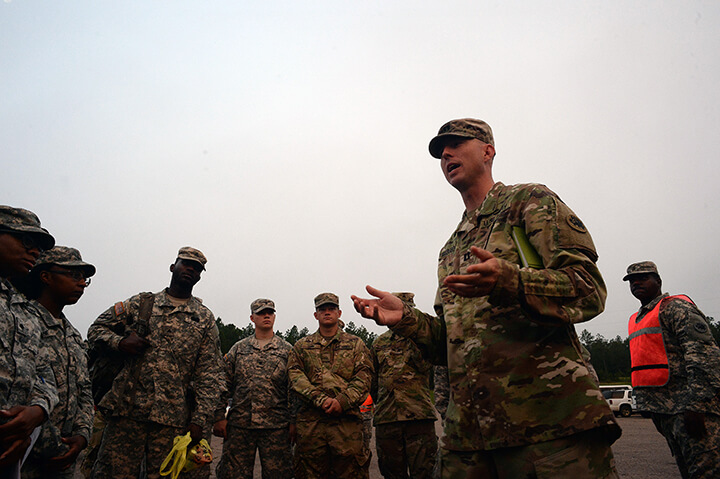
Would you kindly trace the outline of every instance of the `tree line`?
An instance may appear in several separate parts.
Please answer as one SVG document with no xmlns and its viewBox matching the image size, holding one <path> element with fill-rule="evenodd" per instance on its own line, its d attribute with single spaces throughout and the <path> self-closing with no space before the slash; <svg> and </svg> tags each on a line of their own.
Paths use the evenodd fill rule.
<svg viewBox="0 0 720 479">
<path fill-rule="evenodd" d="M 219 331 L 222 354 L 226 354 L 234 343 L 238 341 L 254 334 L 254 326 L 251 322 L 243 328 L 239 328 L 233 324 L 224 324 L 221 318 L 216 318 L 216 324 Z M 360 337 L 369 348 L 372 344 L 377 336 L 375 333 L 370 332 L 362 325 L 358 326 L 351 321 L 343 327 L 344 331 L 354 335 Z M 284 332 L 276 331 L 277 335 L 293 345 L 300 339 L 312 333 L 305 327 L 300 329 L 295 325 Z"/>
<path fill-rule="evenodd" d="M 607 339 L 600 334 L 594 335 L 584 329 L 579 338 L 582 344 L 589 350 L 591 357 L 591 362 L 597 373 L 601 383 L 630 383 L 630 363 L 629 342 L 628 338 L 621 338 L 619 335 L 612 339 Z M 227 353 L 231 346 L 239 340 L 254 334 L 254 325 L 250 323 L 242 329 L 232 324 L 224 324 L 219 317 L 216 321 L 220 335 L 221 349 L 223 354 Z M 368 331 L 363 325 L 357 326 L 352 320 L 342 329 L 361 338 L 370 348 L 377 335 Z M 292 344 L 311 333 L 306 326 L 300 329 L 296 326 L 283 332 L 277 330 L 276 334 Z M 720 345 L 720 324 L 711 317 L 707 317 L 710 327 L 716 342 Z"/>
</svg>

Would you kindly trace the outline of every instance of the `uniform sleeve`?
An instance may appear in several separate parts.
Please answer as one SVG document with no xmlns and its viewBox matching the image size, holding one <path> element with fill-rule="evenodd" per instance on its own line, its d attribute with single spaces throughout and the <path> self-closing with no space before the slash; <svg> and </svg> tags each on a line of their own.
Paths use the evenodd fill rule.
<svg viewBox="0 0 720 479">
<path fill-rule="evenodd" d="M 87 337 L 90 344 L 95 345 L 97 344 L 108 347 L 114 350 L 118 350 L 120 341 L 125 337 L 125 323 L 115 315 L 115 307 L 111 307 L 103 312 L 88 329 Z M 124 307 L 127 311 L 131 307 L 132 299 L 122 303 Z"/>
<path fill-rule="evenodd" d="M 603 311 L 607 293 L 605 285 L 596 263 L 597 255 L 592 239 L 584 224 L 560 199 L 547 189 L 537 187 L 522 204 L 522 221 L 529 241 L 542 258 L 545 269 L 521 268 L 518 264 L 499 258 L 501 270 L 500 277 L 489 298 L 492 304 L 500 306 L 520 303 L 534 321 L 549 325 L 577 323 L 592 319 Z"/>
<path fill-rule="evenodd" d="M 343 411 L 359 407 L 366 399 L 370 391 L 371 384 L 374 374 L 374 368 L 370 353 L 367 347 L 362 340 L 358 339 L 355 343 L 354 360 L 355 358 L 355 367 L 353 371 L 352 378 L 348 383 L 344 393 L 337 396 L 336 398 L 342 407 Z"/>
<path fill-rule="evenodd" d="M 190 423 L 205 427 L 209 420 L 213 419 L 220 399 L 226 392 L 226 374 L 220 349 L 219 332 L 213 316 L 210 312 L 209 325 L 203 339 L 193 375 L 192 383 L 194 383 L 197 406 L 191 414 Z"/>
<path fill-rule="evenodd" d="M 703 412 L 716 408 L 708 408 L 708 404 L 716 404 L 720 397 L 720 373 L 718 369 L 720 362 L 720 351 L 713 337 L 712 332 L 704 315 L 695 305 L 687 301 L 679 299 L 674 299 L 664 304 L 661 313 L 662 324 L 675 334 L 685 365 L 685 371 L 687 375 L 687 384 L 692 385 L 683 393 L 683 398 L 688 410 Z"/>
<path fill-rule="evenodd" d="M 73 424 L 72 435 L 79 435 L 85 438 L 89 445 L 91 435 L 94 415 L 94 404 L 92 394 L 91 381 L 89 375 L 87 361 L 87 356 L 78 333 L 77 339 L 80 352 L 80 356 L 78 359 L 78 382 L 77 413 Z"/>
<path fill-rule="evenodd" d="M 443 313 L 442 303 L 438 292 L 434 306 L 437 316 L 430 315 L 405 304 L 402 321 L 391 328 L 395 333 L 410 339 L 416 344 L 424 359 L 435 365 L 447 366 L 447 341 L 446 326 Z"/>
<path fill-rule="evenodd" d="M 312 404 L 316 407 L 321 408 L 323 403 L 329 396 L 320 389 L 312 384 L 306 373 L 305 356 L 301 349 L 301 341 L 297 342 L 290 353 L 288 363 L 288 373 L 291 389 L 302 399 Z"/>
<path fill-rule="evenodd" d="M 59 401 L 54 373 L 51 367 L 51 356 L 47 349 L 41 346 L 38 351 L 36 362 L 36 378 L 33 385 L 28 404 L 30 406 L 39 406 L 46 412 L 48 419 L 50 414 Z"/>
<path fill-rule="evenodd" d="M 225 372 L 224 377 L 224 390 L 220 397 L 214 416 L 214 421 L 216 422 L 225 419 L 225 415 L 227 406 L 235 391 L 235 369 L 237 349 L 237 343 L 230 348 L 230 349 L 223 359 L 222 366 Z"/>
</svg>

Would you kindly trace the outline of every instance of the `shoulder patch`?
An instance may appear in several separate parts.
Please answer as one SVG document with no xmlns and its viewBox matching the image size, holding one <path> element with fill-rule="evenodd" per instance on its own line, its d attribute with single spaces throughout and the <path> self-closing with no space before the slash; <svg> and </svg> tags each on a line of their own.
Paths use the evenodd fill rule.
<svg viewBox="0 0 720 479">
<path fill-rule="evenodd" d="M 127 313 L 127 311 L 125 307 L 123 302 L 116 302 L 114 306 L 114 312 L 116 317 L 120 316 Z"/>
<path fill-rule="evenodd" d="M 693 326 L 695 330 L 699 333 L 704 334 L 708 332 L 708 327 L 704 321 L 696 321 Z"/>
<path fill-rule="evenodd" d="M 584 224 L 580 219 L 580 218 L 573 214 L 567 216 L 567 222 L 570 227 L 575 230 L 581 233 L 587 233 L 587 230 Z"/>
</svg>

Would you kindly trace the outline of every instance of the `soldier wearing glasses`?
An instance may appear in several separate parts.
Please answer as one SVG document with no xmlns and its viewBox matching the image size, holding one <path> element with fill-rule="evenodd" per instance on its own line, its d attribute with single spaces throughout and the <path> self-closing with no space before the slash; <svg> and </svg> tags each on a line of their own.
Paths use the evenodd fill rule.
<svg viewBox="0 0 720 479">
<path fill-rule="evenodd" d="M 42 252 L 53 247 L 55 240 L 41 225 L 37 215 L 27 210 L 1 205 L 0 210 L 0 344 L 0 424 L 0 478 L 19 477 L 19 466 L 24 453 L 31 444 L 31 433 L 49 417 L 58 399 L 47 350 L 41 346 L 41 329 L 38 310 L 14 288 L 10 280 L 27 275 Z"/>
<path fill-rule="evenodd" d="M 29 280 L 21 290 L 30 298 L 35 300 L 41 315 L 43 345 L 48 349 L 58 391 L 59 403 L 50 415 L 50 420 L 43 425 L 40 436 L 22 468 L 22 478 L 72 478 L 76 459 L 82 450 L 87 446 L 92 428 L 93 404 L 85 347 L 81 335 L 63 314 L 64 307 L 75 304 L 83 294 L 96 270 L 94 266 L 83 261 L 79 251 L 65 246 L 56 246 L 42 254 L 28 276 Z"/>
</svg>

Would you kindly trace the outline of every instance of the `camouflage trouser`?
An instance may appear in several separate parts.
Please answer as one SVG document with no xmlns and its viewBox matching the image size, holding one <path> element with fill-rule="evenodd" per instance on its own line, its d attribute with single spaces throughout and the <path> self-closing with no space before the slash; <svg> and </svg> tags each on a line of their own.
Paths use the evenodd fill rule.
<svg viewBox="0 0 720 479">
<path fill-rule="evenodd" d="M 340 419 L 324 419 L 320 421 L 297 421 L 297 442 L 295 450 L 295 474 L 297 479 L 326 479 L 330 478 L 345 479 L 367 479 L 369 473 L 370 451 L 364 447 L 363 436 L 363 422 L 358 418 L 344 418 Z"/>
<path fill-rule="evenodd" d="M 619 479 L 610 445 L 600 430 L 591 430 L 563 438 L 520 447 L 504 448 L 486 451 L 452 451 L 441 448 L 441 478 L 446 479 L 465 479 L 478 478 L 501 479 L 550 479 L 568 478 L 575 479 Z"/>
<path fill-rule="evenodd" d="M 379 469 L 385 479 L 432 478 L 432 473 L 435 465 L 438 443 L 435 431 L 434 420 L 428 420 L 393 422 L 376 426 L 376 444 Z"/>
<path fill-rule="evenodd" d="M 80 465 L 80 471 L 85 478 L 89 478 L 101 443 L 103 433 L 106 423 L 104 416 L 99 410 L 96 410 L 94 416 L 92 433 L 89 444 L 79 457 Z"/>
<path fill-rule="evenodd" d="M 222 458 L 216 470 L 218 479 L 252 479 L 256 452 L 258 450 L 261 462 L 262 474 L 263 479 L 287 479 L 292 478 L 292 457 L 289 432 L 289 428 L 273 429 L 249 429 L 232 427 L 229 423 L 227 429 L 227 437 L 223 443 Z"/>
<path fill-rule="evenodd" d="M 686 431 L 684 418 L 682 414 L 670 415 L 652 413 L 652 419 L 657 429 L 667 440 L 683 478 L 720 478 L 720 417 L 712 414 L 705 414 L 705 424 L 707 435 L 698 439 L 691 438 Z"/>
<path fill-rule="evenodd" d="M 209 479 L 211 474 L 211 464 L 198 467 L 190 472 L 185 472 L 180 476 L 184 479 Z M 203 436 L 207 441 L 210 446 L 212 435 L 212 426 L 207 426 L 204 431 Z M 212 451 L 213 457 L 215 457 L 221 451 Z"/>
<path fill-rule="evenodd" d="M 364 447 L 370 450 L 370 445 L 372 437 L 372 429 L 373 415 L 372 410 L 368 412 L 361 412 L 363 423 L 363 435 Z"/>
<path fill-rule="evenodd" d="M 98 454 L 91 476 L 95 479 L 134 479 L 139 477 L 141 465 L 145 457 L 148 479 L 160 479 L 160 466 L 173 447 L 173 439 L 177 436 L 183 434 L 183 428 L 170 427 L 151 422 L 138 421 L 123 417 L 110 417 L 107 422 Z"/>
</svg>

